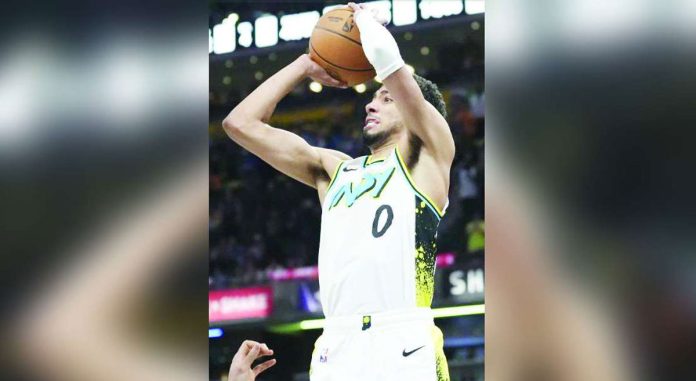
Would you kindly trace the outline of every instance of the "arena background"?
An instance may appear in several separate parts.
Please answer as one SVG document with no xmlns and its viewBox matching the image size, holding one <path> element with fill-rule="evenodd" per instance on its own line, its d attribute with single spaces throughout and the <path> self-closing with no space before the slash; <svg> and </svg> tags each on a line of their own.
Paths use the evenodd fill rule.
<svg viewBox="0 0 696 381">
<path fill-rule="evenodd" d="M 498 0 L 486 6 L 486 371 L 490 380 L 695 380 L 696 315 L 694 222 L 693 128 L 696 81 L 696 2 L 683 0 L 658 2 L 646 0 L 522 1 Z M 0 268 L 3 272 L 1 323 L 4 341 L 0 380 L 201 380 L 209 373 L 206 328 L 208 193 L 207 75 L 210 55 L 204 55 L 204 24 L 211 26 L 211 3 L 198 0 L 118 1 L 51 3 L 45 12 L 38 2 L 11 2 L 4 8 L 0 52 L 0 166 L 3 243 Z M 218 349 L 251 332 L 236 332 L 231 325 L 223 325 L 223 338 L 211 340 Z M 281 367 L 301 341 L 291 337 L 278 355 Z M 291 373 L 274 367 L 265 378 L 292 379 Z M 222 366 L 217 366 L 213 377 L 219 380 Z"/>
<path fill-rule="evenodd" d="M 316 265 L 319 239 L 320 207 L 314 190 L 281 174 L 228 139 L 220 123 L 230 110 L 261 82 L 306 51 L 311 27 L 325 8 L 339 2 L 212 1 L 210 16 L 210 103 L 209 147 L 210 151 L 209 349 L 211 380 L 226 380 L 230 360 L 244 338 L 267 343 L 274 351 L 278 364 L 260 376 L 259 380 L 306 380 L 313 343 L 321 332 L 321 307 L 319 303 Z M 415 72 L 437 83 L 447 102 L 449 123 L 458 149 L 451 173 L 450 205 L 439 229 L 435 298 L 436 323 L 443 331 L 452 380 L 482 380 L 484 355 L 484 234 L 483 208 L 485 99 L 484 94 L 484 26 L 483 1 L 373 1 L 390 12 L 393 21 L 388 27 L 398 42 L 403 57 Z M 279 104 L 270 124 L 299 134 L 313 145 L 337 149 L 355 157 L 369 153 L 360 140 L 364 106 L 380 84 L 373 80 L 361 87 L 346 89 L 321 88 L 307 80 Z"/>
</svg>

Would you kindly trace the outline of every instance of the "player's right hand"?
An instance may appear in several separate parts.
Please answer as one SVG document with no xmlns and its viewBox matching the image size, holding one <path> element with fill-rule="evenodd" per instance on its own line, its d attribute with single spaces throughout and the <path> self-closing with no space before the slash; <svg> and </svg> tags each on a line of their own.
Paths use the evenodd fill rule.
<svg viewBox="0 0 696 381">
<path fill-rule="evenodd" d="M 310 58 L 309 54 L 303 54 L 300 59 L 304 66 L 307 76 L 313 80 L 322 84 L 323 85 L 332 87 L 347 88 L 346 83 L 340 81 L 330 76 L 326 71 L 326 70 Z"/>
<path fill-rule="evenodd" d="M 350 2 L 346 5 L 354 11 L 354 17 L 356 17 L 363 12 L 368 13 L 380 24 L 384 26 L 388 25 L 388 15 L 381 11 L 377 8 L 368 6 L 368 4 L 360 3 L 362 4 L 357 4 L 353 2 Z"/>
<path fill-rule="evenodd" d="M 256 366 L 252 370 L 251 365 L 257 359 L 264 356 L 268 356 L 273 354 L 273 350 L 269 349 L 266 344 L 262 344 L 251 340 L 245 340 L 242 344 L 237 352 L 234 356 L 230 368 L 228 381 L 254 381 L 258 375 L 275 364 L 277 360 L 271 359 L 266 361 Z"/>
</svg>

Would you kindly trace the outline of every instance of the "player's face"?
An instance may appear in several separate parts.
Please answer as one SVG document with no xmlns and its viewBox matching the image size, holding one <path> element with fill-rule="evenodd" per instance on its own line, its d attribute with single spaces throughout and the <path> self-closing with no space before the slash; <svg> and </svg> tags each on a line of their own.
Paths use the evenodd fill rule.
<svg viewBox="0 0 696 381">
<path fill-rule="evenodd" d="M 386 88 L 380 87 L 375 93 L 371 102 L 367 104 L 365 108 L 366 112 L 365 122 L 363 128 L 363 135 L 368 141 L 370 137 L 381 135 L 387 135 L 396 131 L 401 124 L 401 117 L 395 104 L 393 99 Z"/>
</svg>

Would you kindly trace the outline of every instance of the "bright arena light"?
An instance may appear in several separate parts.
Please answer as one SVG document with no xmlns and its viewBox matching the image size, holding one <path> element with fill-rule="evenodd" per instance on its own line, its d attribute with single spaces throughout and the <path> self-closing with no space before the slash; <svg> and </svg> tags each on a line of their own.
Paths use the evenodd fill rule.
<svg viewBox="0 0 696 381">
<path fill-rule="evenodd" d="M 364 93 L 366 90 L 366 85 L 364 84 L 359 84 L 355 86 L 354 85 L 354 90 L 358 93 Z"/>
<path fill-rule="evenodd" d="M 416 0 L 401 0 L 393 2 L 393 24 L 396 26 L 406 25 L 415 23 L 417 20 L 417 9 Z"/>
<path fill-rule="evenodd" d="M 312 81 L 309 85 L 309 89 L 313 92 L 318 93 L 322 91 L 323 87 L 321 84 L 315 81 Z"/>
<path fill-rule="evenodd" d="M 235 13 L 231 13 L 221 23 L 214 26 L 212 32 L 212 38 L 213 52 L 216 54 L 222 54 L 234 51 L 236 47 L 235 30 L 237 21 L 239 20 L 239 16 Z"/>
<path fill-rule="evenodd" d="M 302 330 L 319 329 L 324 327 L 325 319 L 318 319 L 314 320 L 306 320 L 299 322 L 299 328 Z"/>
<path fill-rule="evenodd" d="M 278 40 L 278 20 L 276 16 L 272 15 L 265 15 L 255 20 L 255 42 L 257 47 L 269 47 L 277 44 Z"/>
<path fill-rule="evenodd" d="M 239 34 L 239 39 L 238 41 L 240 46 L 246 47 L 250 47 L 253 41 L 253 25 L 249 22 L 242 22 L 237 26 L 237 30 Z"/>
<path fill-rule="evenodd" d="M 462 0 L 452 0 L 448 1 L 432 0 L 422 0 L 419 5 L 422 19 L 438 18 L 460 14 L 465 9 Z"/>
<path fill-rule="evenodd" d="M 281 16 L 280 21 L 281 28 L 279 34 L 280 38 L 285 41 L 299 40 L 303 38 L 308 38 L 310 37 L 315 25 L 320 17 L 319 13 L 315 10 L 310 12 L 306 12 Z"/>
<path fill-rule="evenodd" d="M 433 314 L 434 318 L 442 318 L 460 316 L 465 316 L 474 315 L 485 314 L 485 304 L 478 304 L 476 305 L 468 305 L 452 307 L 437 308 L 433 309 Z"/>
<path fill-rule="evenodd" d="M 473 305 L 468 305 L 436 308 L 432 309 L 434 318 L 445 318 L 461 316 L 481 315 L 485 314 L 485 304 L 477 304 Z M 270 327 L 271 332 L 278 333 L 291 333 L 306 330 L 320 329 L 324 327 L 325 319 L 311 319 L 295 322 L 276 325 Z"/>
<path fill-rule="evenodd" d="M 465 13 L 470 15 L 484 13 L 485 11 L 485 0 L 465 0 Z"/>
</svg>

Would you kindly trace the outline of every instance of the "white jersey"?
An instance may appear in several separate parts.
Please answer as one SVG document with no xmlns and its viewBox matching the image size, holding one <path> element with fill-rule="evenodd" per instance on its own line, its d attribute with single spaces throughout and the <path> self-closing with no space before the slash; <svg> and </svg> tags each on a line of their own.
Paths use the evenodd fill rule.
<svg viewBox="0 0 696 381">
<path fill-rule="evenodd" d="M 367 156 L 341 162 L 336 170 L 328 187 L 322 208 L 321 236 L 318 262 L 321 303 L 326 317 L 332 317 L 412 309 L 418 307 L 430 307 L 433 295 L 437 228 L 442 214 L 431 200 L 415 187 L 401 154 L 396 147 L 384 160 L 373 161 Z"/>
</svg>

